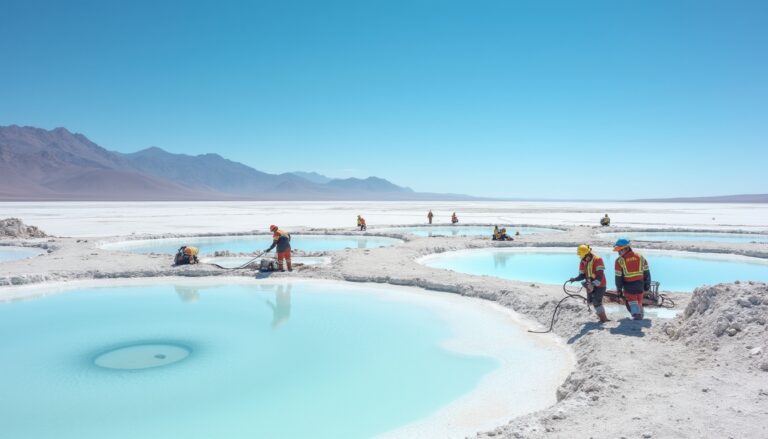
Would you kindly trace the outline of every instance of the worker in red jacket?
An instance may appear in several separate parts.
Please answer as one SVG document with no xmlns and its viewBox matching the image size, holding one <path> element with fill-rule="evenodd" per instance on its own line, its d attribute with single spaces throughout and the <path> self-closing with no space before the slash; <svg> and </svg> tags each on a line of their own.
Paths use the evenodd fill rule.
<svg viewBox="0 0 768 439">
<path fill-rule="evenodd" d="M 273 232 L 273 243 L 269 248 L 265 250 L 266 254 L 276 247 L 278 265 L 278 269 L 282 272 L 285 271 L 283 265 L 283 260 L 286 263 L 288 271 L 292 271 L 290 236 L 290 234 L 285 231 L 281 230 L 275 225 L 271 225 L 269 230 Z"/>
<path fill-rule="evenodd" d="M 587 291 L 587 297 L 588 301 L 593 307 L 601 323 L 608 321 L 605 309 L 602 303 L 606 288 L 605 265 L 603 259 L 599 256 L 593 253 L 589 245 L 584 244 L 577 247 L 577 255 L 580 259 L 579 270 L 579 276 L 569 279 L 570 282 L 578 281 L 582 281 Z"/>
<path fill-rule="evenodd" d="M 615 263 L 615 282 L 619 296 L 624 296 L 627 308 L 634 320 L 640 320 L 644 318 L 643 305 L 643 300 L 644 292 L 649 291 L 651 286 L 651 276 L 647 260 L 640 254 L 634 252 L 630 246 L 630 240 L 622 238 L 615 243 L 614 250 L 618 252 L 619 256 Z"/>
</svg>

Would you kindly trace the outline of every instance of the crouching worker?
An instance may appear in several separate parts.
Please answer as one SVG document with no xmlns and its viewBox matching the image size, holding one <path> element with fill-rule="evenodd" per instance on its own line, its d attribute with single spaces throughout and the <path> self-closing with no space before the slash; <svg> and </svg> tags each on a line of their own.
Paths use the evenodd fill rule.
<svg viewBox="0 0 768 439">
<path fill-rule="evenodd" d="M 640 320 L 644 318 L 643 305 L 643 300 L 644 292 L 650 290 L 651 285 L 651 276 L 647 260 L 641 255 L 634 252 L 630 246 L 630 240 L 622 238 L 615 243 L 614 250 L 620 254 L 615 263 L 615 280 L 617 291 L 619 297 L 624 296 L 627 309 L 635 320 Z"/>
<path fill-rule="evenodd" d="M 280 229 L 275 225 L 271 225 L 270 230 L 273 234 L 273 242 L 271 246 L 263 252 L 267 253 L 276 247 L 278 266 L 279 271 L 284 272 L 284 260 L 287 265 L 288 271 L 292 271 L 290 236 L 290 234 Z"/>
<path fill-rule="evenodd" d="M 174 259 L 174 265 L 178 265 L 195 264 L 199 262 L 198 257 L 199 252 L 198 248 L 191 246 L 181 246 L 178 250 L 176 255 Z"/>
<path fill-rule="evenodd" d="M 357 225 L 361 232 L 367 230 L 366 222 L 364 218 L 360 215 L 358 215 L 357 218 Z"/>
<path fill-rule="evenodd" d="M 570 282 L 578 281 L 582 281 L 587 291 L 587 297 L 588 301 L 593 307 L 601 323 L 609 320 L 606 315 L 605 309 L 602 303 L 606 288 L 605 268 L 603 260 L 601 257 L 593 253 L 590 246 L 584 244 L 577 247 L 577 255 L 580 259 L 579 270 L 579 276 L 569 279 Z"/>
<path fill-rule="evenodd" d="M 604 217 L 602 219 L 601 217 L 600 224 L 602 226 L 610 226 L 610 223 L 611 221 L 607 213 L 606 213 Z"/>
</svg>

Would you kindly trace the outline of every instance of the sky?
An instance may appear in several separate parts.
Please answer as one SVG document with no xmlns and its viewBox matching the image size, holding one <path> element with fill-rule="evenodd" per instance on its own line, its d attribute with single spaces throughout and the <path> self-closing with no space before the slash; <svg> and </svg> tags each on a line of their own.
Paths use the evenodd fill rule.
<svg viewBox="0 0 768 439">
<path fill-rule="evenodd" d="M 133 152 L 154 145 L 175 153 L 199 154 L 213 152 L 266 172 L 315 171 L 334 177 L 380 176 L 418 191 L 458 193 L 505 198 L 604 199 L 768 193 L 768 25 L 768 1 L 659 0 L 551 1 L 354 0 L 346 1 L 70 1 L 0 0 L 0 125 L 28 125 L 51 129 L 62 126 L 114 151 Z"/>
</svg>

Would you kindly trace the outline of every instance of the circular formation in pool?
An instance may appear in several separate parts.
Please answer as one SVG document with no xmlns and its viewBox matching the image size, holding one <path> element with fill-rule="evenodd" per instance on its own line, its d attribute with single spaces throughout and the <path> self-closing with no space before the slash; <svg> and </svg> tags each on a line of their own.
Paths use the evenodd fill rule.
<svg viewBox="0 0 768 439">
<path fill-rule="evenodd" d="M 486 236 L 491 237 L 493 233 L 493 226 L 461 226 L 437 225 L 435 226 L 420 226 L 398 227 L 390 227 L 378 229 L 370 229 L 371 232 L 408 234 L 421 237 L 454 236 Z M 513 236 L 518 232 L 522 235 L 553 233 L 562 232 L 562 230 L 552 228 L 536 227 L 522 227 L 506 226 L 508 235 Z"/>
<path fill-rule="evenodd" d="M 138 370 L 166 366 L 183 360 L 189 356 L 191 352 L 190 349 L 182 345 L 170 343 L 152 342 L 143 342 L 110 349 L 105 352 L 100 353 L 94 360 L 95 365 L 106 369 L 129 370 Z"/>
<path fill-rule="evenodd" d="M 601 233 L 597 235 L 600 237 L 614 239 L 623 237 L 636 241 L 704 241 L 730 243 L 768 243 L 768 234 L 744 233 L 714 232 L 684 232 L 680 231 L 672 232 L 619 232 Z"/>
<path fill-rule="evenodd" d="M 36 247 L 1 246 L 0 247 L 0 262 L 2 262 L 25 259 L 41 255 L 46 252 L 44 249 Z"/>
<path fill-rule="evenodd" d="M 499 376 L 506 390 L 500 419 L 479 419 L 477 406 L 465 408 L 466 431 L 440 421 L 431 427 L 429 436 L 463 436 L 505 421 L 506 417 L 543 408 L 554 403 L 554 390 L 573 362 L 569 352 L 560 346 L 529 335 L 505 311 L 478 300 L 399 287 L 364 286 L 324 281 L 238 281 L 242 284 L 227 284 L 220 280 L 165 283 L 152 280 L 109 287 L 77 287 L 68 292 L 30 300 L 0 303 L 0 332 L 7 335 L 0 347 L 0 381 L 3 436 L 12 437 L 48 437 L 53 430 L 62 439 L 161 437 L 209 438 L 296 437 L 367 437 L 402 429 L 435 415 L 485 388 L 497 389 Z M 480 406 L 488 395 L 483 393 L 474 403 Z"/>
<path fill-rule="evenodd" d="M 517 247 L 519 248 L 465 250 L 431 255 L 421 258 L 419 262 L 430 267 L 445 269 L 468 274 L 494 276 L 507 279 L 550 284 L 560 284 L 577 274 L 579 261 L 573 248 L 561 248 Z M 669 291 L 690 292 L 698 286 L 738 280 L 768 281 L 768 260 L 742 256 L 638 249 L 648 260 L 653 280 L 659 281 L 661 290 Z M 605 261 L 609 287 L 613 287 L 614 265 L 616 254 L 607 248 L 594 249 Z"/>
<path fill-rule="evenodd" d="M 183 244 L 198 247 L 201 254 L 212 254 L 218 251 L 229 251 L 235 253 L 247 253 L 260 252 L 271 245 L 272 241 L 271 235 L 243 235 L 239 236 L 223 236 L 171 238 L 140 240 L 116 242 L 102 245 L 102 249 L 125 251 L 136 253 L 149 253 L 174 254 Z M 369 249 L 397 245 L 403 241 L 393 238 L 366 236 L 328 235 L 305 235 L 297 234 L 292 236 L 291 245 L 294 250 L 300 250 L 308 252 L 333 251 L 354 248 Z"/>
</svg>

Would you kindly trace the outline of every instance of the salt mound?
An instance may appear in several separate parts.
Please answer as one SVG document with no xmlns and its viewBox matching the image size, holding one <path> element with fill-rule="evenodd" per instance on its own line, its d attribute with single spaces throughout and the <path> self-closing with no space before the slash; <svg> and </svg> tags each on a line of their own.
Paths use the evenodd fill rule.
<svg viewBox="0 0 768 439">
<path fill-rule="evenodd" d="M 8 237 L 11 238 L 43 238 L 48 236 L 44 232 L 40 230 L 35 226 L 27 226 L 19 218 L 8 218 L 0 220 L 0 238 Z"/>
<path fill-rule="evenodd" d="M 722 284 L 697 288 L 682 317 L 670 323 L 665 327 L 665 331 L 672 339 L 695 345 L 747 360 L 749 364 L 768 373 L 768 306 L 768 284 L 753 282 L 746 283 Z"/>
</svg>

